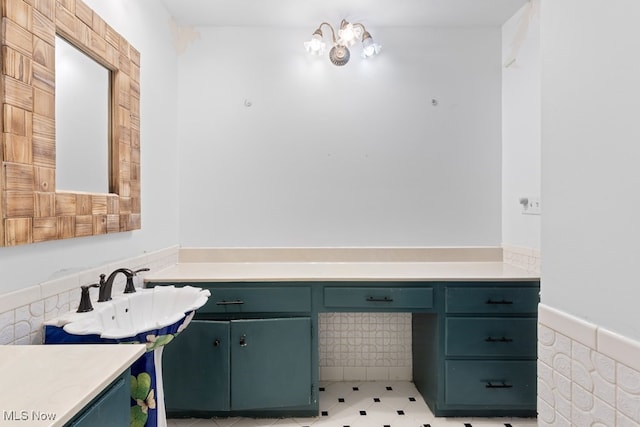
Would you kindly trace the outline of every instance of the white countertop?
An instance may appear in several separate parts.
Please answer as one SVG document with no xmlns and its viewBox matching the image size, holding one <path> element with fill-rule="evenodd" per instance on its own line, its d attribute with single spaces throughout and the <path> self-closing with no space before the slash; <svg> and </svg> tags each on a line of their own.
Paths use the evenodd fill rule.
<svg viewBox="0 0 640 427">
<path fill-rule="evenodd" d="M 114 345 L 104 344 L 96 345 L 82 344 L 80 345 L 16 345 L 0 346 L 0 425 L 60 426 L 66 423 L 145 352 L 145 345 Z M 4 415 L 14 411 L 20 415 L 22 411 L 27 411 L 28 421 L 8 421 Z M 37 421 L 32 418 L 33 411 L 40 413 L 55 414 L 55 421 Z"/>
<path fill-rule="evenodd" d="M 163 270 L 145 275 L 145 281 L 180 282 L 215 282 L 230 281 L 234 282 L 267 281 L 418 281 L 456 281 L 463 280 L 484 281 L 539 280 L 539 274 L 527 271 L 502 262 L 183 262 Z"/>
</svg>

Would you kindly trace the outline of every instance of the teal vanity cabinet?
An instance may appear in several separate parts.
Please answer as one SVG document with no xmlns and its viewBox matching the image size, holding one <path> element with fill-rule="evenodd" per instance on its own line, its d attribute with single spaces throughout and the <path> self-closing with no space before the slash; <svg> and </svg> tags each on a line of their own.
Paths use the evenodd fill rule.
<svg viewBox="0 0 640 427">
<path fill-rule="evenodd" d="M 101 427 L 126 426 L 130 424 L 130 397 L 131 393 L 130 384 L 130 370 L 128 369 L 115 380 L 95 398 L 79 413 L 71 420 L 65 424 L 65 427 Z"/>
<path fill-rule="evenodd" d="M 307 286 L 292 287 L 262 284 L 209 284 L 196 284 L 211 290 L 211 296 L 207 304 L 198 310 L 195 318 L 188 327 L 175 338 L 171 345 L 165 348 L 163 356 L 163 374 L 166 410 L 169 416 L 292 416 L 317 415 L 317 341 L 314 335 L 314 320 L 311 315 L 311 289 Z"/>
<path fill-rule="evenodd" d="M 448 283 L 443 285 L 444 297 L 439 303 L 439 317 L 413 314 L 413 333 L 414 381 L 436 416 L 536 416 L 537 307 L 539 300 L 539 282 L 500 282 Z"/>
<path fill-rule="evenodd" d="M 537 307 L 539 300 L 539 279 L 515 281 L 340 281 L 237 283 L 190 283 L 210 289 L 212 295 L 206 305 L 199 309 L 193 322 L 164 351 L 163 375 L 166 407 L 169 416 L 318 416 L 318 314 L 325 312 L 412 312 L 413 380 L 435 416 L 536 416 Z"/>
</svg>

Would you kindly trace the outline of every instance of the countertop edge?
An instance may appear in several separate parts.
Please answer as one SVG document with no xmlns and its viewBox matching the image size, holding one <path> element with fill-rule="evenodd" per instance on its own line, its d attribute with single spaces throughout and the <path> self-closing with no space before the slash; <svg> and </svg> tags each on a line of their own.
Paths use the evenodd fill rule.
<svg viewBox="0 0 640 427">
<path fill-rule="evenodd" d="M 504 262 L 226 262 L 198 262 L 196 263 L 179 263 L 165 269 L 145 275 L 144 282 L 307 282 L 356 281 L 519 281 L 540 281 L 540 273 L 528 271 Z"/>
</svg>

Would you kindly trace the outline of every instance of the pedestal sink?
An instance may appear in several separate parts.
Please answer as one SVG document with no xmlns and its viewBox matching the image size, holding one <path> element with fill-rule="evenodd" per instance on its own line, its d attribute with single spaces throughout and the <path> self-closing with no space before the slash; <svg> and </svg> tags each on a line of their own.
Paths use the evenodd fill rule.
<svg viewBox="0 0 640 427">
<path fill-rule="evenodd" d="M 162 349 L 178 334 L 187 327 L 198 308 L 205 304 L 210 294 L 209 290 L 193 287 L 158 286 L 150 289 L 139 289 L 134 293 L 113 296 L 113 300 L 94 304 L 94 310 L 84 313 L 69 312 L 44 324 L 44 344 L 115 343 L 146 343 L 148 352 L 132 365 L 131 427 L 166 427 L 166 419 L 162 381 Z"/>
</svg>

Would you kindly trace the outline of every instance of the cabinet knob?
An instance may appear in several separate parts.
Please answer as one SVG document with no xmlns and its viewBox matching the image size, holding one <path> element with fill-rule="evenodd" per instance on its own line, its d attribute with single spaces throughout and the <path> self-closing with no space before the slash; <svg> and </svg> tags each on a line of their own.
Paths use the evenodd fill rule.
<svg viewBox="0 0 640 427">
<path fill-rule="evenodd" d="M 213 343 L 214 347 L 216 347 L 220 346 L 221 342 L 219 339 L 215 339 L 215 341 Z"/>
<path fill-rule="evenodd" d="M 240 339 L 239 343 L 241 347 L 246 347 L 247 345 L 246 339 L 246 335 L 242 335 L 240 338 Z"/>
</svg>

